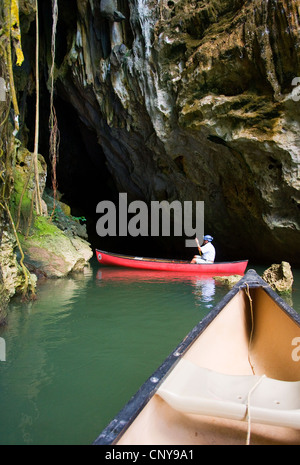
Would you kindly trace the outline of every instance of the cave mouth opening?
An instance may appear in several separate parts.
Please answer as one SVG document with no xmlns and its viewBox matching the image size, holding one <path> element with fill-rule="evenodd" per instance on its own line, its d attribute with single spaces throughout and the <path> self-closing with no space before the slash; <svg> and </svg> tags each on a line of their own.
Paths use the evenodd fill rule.
<svg viewBox="0 0 300 465">
<path fill-rule="evenodd" d="M 86 226 L 88 236 L 88 240 L 93 248 L 100 247 L 102 239 L 96 233 L 96 205 L 103 200 L 115 201 L 118 196 L 118 192 L 113 179 L 107 167 L 105 155 L 97 139 L 96 133 L 81 121 L 71 104 L 56 95 L 55 100 L 55 109 L 58 123 L 59 137 L 58 160 L 56 167 L 57 188 L 58 192 L 57 198 L 70 207 L 72 216 Z M 45 92 L 42 106 L 42 111 L 39 150 L 46 160 L 48 169 L 46 187 L 52 191 L 52 168 L 49 153 L 49 130 L 48 126 L 49 110 L 48 96 Z"/>
<path fill-rule="evenodd" d="M 105 155 L 97 139 L 96 132 L 85 125 L 78 116 L 72 105 L 56 94 L 55 101 L 55 108 L 57 117 L 60 141 L 59 145 L 58 162 L 56 168 L 58 199 L 70 207 L 72 216 L 86 226 L 88 240 L 93 250 L 97 249 L 120 253 L 147 257 L 190 259 L 196 251 L 185 247 L 185 238 L 177 237 L 151 237 L 150 232 L 148 236 L 119 236 L 118 221 L 119 192 L 113 177 L 108 169 Z M 42 94 L 40 126 L 40 136 L 39 151 L 45 159 L 48 167 L 46 188 L 52 190 L 52 170 L 49 155 L 49 96 L 45 90 Z M 97 234 L 96 225 L 101 215 L 95 211 L 100 201 L 111 201 L 116 206 L 117 224 L 117 235 L 101 237 Z M 34 131 L 30 128 L 31 139 Z M 32 115 L 28 118 L 33 121 Z M 33 109 L 33 104 L 28 106 Z"/>
</svg>

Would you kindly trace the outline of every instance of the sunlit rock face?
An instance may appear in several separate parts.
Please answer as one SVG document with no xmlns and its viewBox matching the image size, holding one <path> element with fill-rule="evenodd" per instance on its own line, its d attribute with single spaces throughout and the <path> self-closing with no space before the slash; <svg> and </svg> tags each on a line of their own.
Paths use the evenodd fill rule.
<svg viewBox="0 0 300 465">
<path fill-rule="evenodd" d="M 295 78 L 300 76 L 299 2 L 295 0 L 210 0 L 204 1 L 188 0 L 123 0 L 102 4 L 97 1 L 78 0 L 76 9 L 68 16 L 68 1 L 60 2 L 60 20 L 65 26 L 65 54 L 57 69 L 56 92 L 71 104 L 84 125 L 97 134 L 98 142 L 105 154 L 107 165 L 120 192 L 127 192 L 131 198 L 146 200 L 205 200 L 205 231 L 214 236 L 220 258 L 250 258 L 265 261 L 277 259 L 300 263 L 300 240 L 299 155 L 300 139 L 299 135 L 300 107 Z"/>
</svg>

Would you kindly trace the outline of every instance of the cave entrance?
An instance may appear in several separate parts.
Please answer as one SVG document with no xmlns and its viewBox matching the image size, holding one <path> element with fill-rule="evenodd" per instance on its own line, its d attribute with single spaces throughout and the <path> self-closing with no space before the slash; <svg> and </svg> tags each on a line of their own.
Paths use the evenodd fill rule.
<svg viewBox="0 0 300 465">
<path fill-rule="evenodd" d="M 109 238 L 100 238 L 96 233 L 96 205 L 102 200 L 110 200 L 115 202 L 118 194 L 114 181 L 107 167 L 104 153 L 97 140 L 96 133 L 81 122 L 72 106 L 58 96 L 55 100 L 55 106 L 60 136 L 59 153 L 59 158 L 56 170 L 59 199 L 71 207 L 71 215 L 87 226 L 88 239 L 93 248 L 101 246 L 100 242 L 107 247 L 111 246 Z M 52 188 L 51 164 L 49 158 L 48 149 L 49 139 L 40 141 L 44 148 L 42 152 L 46 159 L 48 165 L 47 188 Z M 44 130 L 43 134 L 50 133 Z"/>
<path fill-rule="evenodd" d="M 82 122 L 73 106 L 60 96 L 56 95 L 55 106 L 60 136 L 59 157 L 56 169 L 58 188 L 58 199 L 67 204 L 71 209 L 71 215 L 77 218 L 81 223 L 86 225 L 89 242 L 93 249 L 97 248 L 113 252 L 134 255 L 167 258 L 191 258 L 195 251 L 186 249 L 184 245 L 184 238 L 164 237 L 139 236 L 135 237 L 128 236 L 109 236 L 101 237 L 97 234 L 96 225 L 100 215 L 96 211 L 97 204 L 104 200 L 112 201 L 118 212 L 119 198 L 119 190 L 107 166 L 106 158 L 95 131 L 89 128 Z M 48 126 L 49 114 L 49 96 L 45 87 L 41 93 L 40 140 L 39 151 L 44 157 L 48 165 L 47 188 L 52 190 L 52 171 L 49 156 L 49 130 Z M 34 106 L 30 100 L 28 107 L 27 122 L 29 129 L 29 146 L 33 145 L 32 139 L 34 132 L 32 127 Z M 128 199 L 128 203 L 132 200 Z"/>
<path fill-rule="evenodd" d="M 96 230 L 96 224 L 100 217 L 96 210 L 98 203 L 104 200 L 113 202 L 116 207 L 116 211 L 118 216 L 119 196 L 119 191 L 107 166 L 106 158 L 101 146 L 98 142 L 96 132 L 85 125 L 78 116 L 72 105 L 57 95 L 55 101 L 55 106 L 60 136 L 59 157 L 56 170 L 58 189 L 58 199 L 68 205 L 71 209 L 71 215 L 86 226 L 89 242 L 93 249 L 98 248 L 104 250 L 132 255 L 181 258 L 184 251 L 184 243 L 180 249 L 180 254 L 174 244 L 178 244 L 178 238 L 175 243 L 171 238 L 163 238 L 147 236 L 130 237 L 130 233 L 126 236 L 110 236 L 100 237 Z M 46 91 L 43 95 L 41 122 L 40 152 L 45 157 L 48 167 L 47 188 L 52 190 L 52 171 L 49 156 L 49 139 L 48 118 L 49 113 L 48 96 Z"/>
</svg>

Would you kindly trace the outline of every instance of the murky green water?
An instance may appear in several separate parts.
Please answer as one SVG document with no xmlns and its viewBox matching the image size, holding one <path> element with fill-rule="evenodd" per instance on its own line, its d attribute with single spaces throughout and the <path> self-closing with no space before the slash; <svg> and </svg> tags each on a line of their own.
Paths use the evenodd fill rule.
<svg viewBox="0 0 300 465">
<path fill-rule="evenodd" d="M 11 304 L 7 326 L 0 329 L 0 336 L 6 341 L 6 362 L 0 362 L 0 445 L 91 444 L 101 431 L 120 409 L 182 339 L 229 289 L 210 279 L 185 278 L 160 274 L 103 268 L 94 263 L 89 273 L 66 279 L 47 282 L 40 286 L 37 301 L 25 304 L 16 300 Z M 300 270 L 293 270 L 295 279 L 294 291 L 292 296 L 294 308 L 300 313 Z M 265 268 L 254 268 L 260 273 Z"/>
</svg>

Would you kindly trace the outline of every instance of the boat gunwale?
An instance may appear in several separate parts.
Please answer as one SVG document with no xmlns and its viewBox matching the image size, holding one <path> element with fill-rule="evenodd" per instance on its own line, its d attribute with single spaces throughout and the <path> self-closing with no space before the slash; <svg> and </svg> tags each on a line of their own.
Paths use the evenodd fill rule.
<svg viewBox="0 0 300 465">
<path fill-rule="evenodd" d="M 187 335 L 167 357 L 158 368 L 142 385 L 108 425 L 103 430 L 92 445 L 108 445 L 115 444 L 127 430 L 150 400 L 163 382 L 169 373 L 181 359 L 188 350 L 192 344 L 235 296 L 243 289 L 252 289 L 259 288 L 263 289 L 287 315 L 300 326 L 300 315 L 291 307 L 257 274 L 255 270 L 250 269 L 243 277 L 214 307 Z"/>
</svg>

